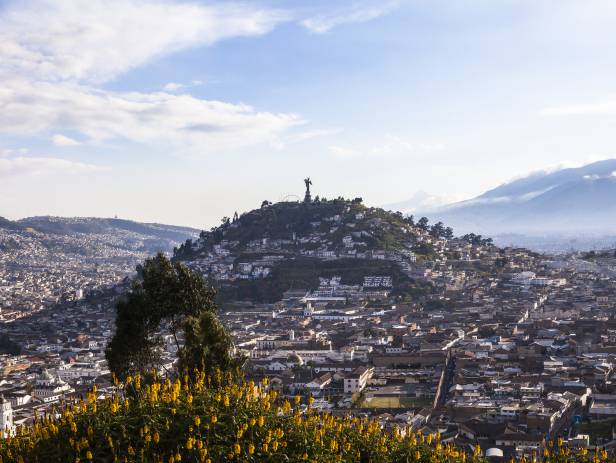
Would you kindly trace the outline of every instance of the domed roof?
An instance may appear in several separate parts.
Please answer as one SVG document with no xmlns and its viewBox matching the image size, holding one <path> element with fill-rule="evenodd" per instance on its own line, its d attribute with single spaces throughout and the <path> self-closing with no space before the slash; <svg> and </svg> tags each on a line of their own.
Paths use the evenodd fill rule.
<svg viewBox="0 0 616 463">
<path fill-rule="evenodd" d="M 497 448 L 490 448 L 486 450 L 485 455 L 487 458 L 492 457 L 503 457 L 503 452 L 501 449 Z"/>
</svg>

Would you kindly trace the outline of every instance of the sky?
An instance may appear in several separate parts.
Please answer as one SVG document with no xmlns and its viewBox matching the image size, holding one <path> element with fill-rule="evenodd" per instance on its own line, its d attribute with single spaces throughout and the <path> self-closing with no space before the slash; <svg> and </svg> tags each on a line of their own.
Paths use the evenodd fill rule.
<svg viewBox="0 0 616 463">
<path fill-rule="evenodd" d="M 313 196 L 363 198 L 368 205 L 391 204 L 411 198 L 430 198 L 431 205 L 470 198 L 502 183 L 537 170 L 579 165 L 616 156 L 616 3 L 611 0 L 254 0 L 240 3 L 191 0 L 0 0 L 0 215 L 13 219 L 36 215 L 113 217 L 207 228 L 221 222 L 219 218 L 258 207 L 263 202 L 303 196 L 305 176 L 313 180 Z"/>
</svg>

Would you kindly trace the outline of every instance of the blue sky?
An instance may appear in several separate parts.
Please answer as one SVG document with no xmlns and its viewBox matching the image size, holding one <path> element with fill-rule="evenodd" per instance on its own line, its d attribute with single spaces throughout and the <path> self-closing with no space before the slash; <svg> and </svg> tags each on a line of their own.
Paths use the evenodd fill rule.
<svg viewBox="0 0 616 463">
<path fill-rule="evenodd" d="M 0 193 L 0 214 L 12 218 L 43 214 L 109 216 L 209 227 L 223 216 L 257 207 L 263 199 L 277 201 L 290 194 L 302 195 L 304 176 L 311 176 L 316 195 L 362 197 L 370 205 L 388 204 L 414 197 L 432 204 L 468 198 L 496 185 L 535 170 L 582 164 L 614 156 L 616 139 L 616 53 L 616 4 L 607 0 L 425 0 L 250 1 L 245 3 L 156 0 L 0 0 Z"/>
</svg>

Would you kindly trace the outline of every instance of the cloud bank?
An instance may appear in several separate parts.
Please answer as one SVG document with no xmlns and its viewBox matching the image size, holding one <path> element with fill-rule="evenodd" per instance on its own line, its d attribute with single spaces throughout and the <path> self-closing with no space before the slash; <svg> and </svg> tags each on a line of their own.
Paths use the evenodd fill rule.
<svg viewBox="0 0 616 463">
<path fill-rule="evenodd" d="M 226 3 L 211 5 L 187 2 L 177 3 L 164 0 L 90 0 L 77 4 L 69 0 L 27 0 L 10 2 L 0 10 L 0 78 L 3 82 L 0 93 L 0 132 L 22 135 L 34 135 L 67 130 L 83 135 L 85 143 L 120 140 L 142 143 L 161 143 L 192 148 L 202 152 L 276 141 L 285 130 L 302 122 L 298 115 L 260 111 L 246 104 L 206 100 L 186 94 L 177 94 L 178 84 L 161 92 L 121 92 L 104 89 L 105 83 L 156 58 L 191 47 L 208 46 L 227 38 L 264 35 L 289 16 L 278 10 Z M 70 146 L 76 141 L 62 135 L 54 135 L 51 139 L 56 146 Z"/>
</svg>

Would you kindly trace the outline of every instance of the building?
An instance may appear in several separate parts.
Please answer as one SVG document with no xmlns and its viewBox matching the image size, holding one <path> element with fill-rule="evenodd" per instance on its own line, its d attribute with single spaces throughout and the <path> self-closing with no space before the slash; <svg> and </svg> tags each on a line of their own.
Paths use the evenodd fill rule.
<svg viewBox="0 0 616 463">
<path fill-rule="evenodd" d="M 37 378 L 34 384 L 32 395 L 34 398 L 44 403 L 56 402 L 63 396 L 74 391 L 68 384 L 58 377 L 54 377 L 48 370 L 44 370 Z"/>
<path fill-rule="evenodd" d="M 344 378 L 344 393 L 350 393 L 361 392 L 365 387 L 368 381 L 372 376 L 374 372 L 374 368 L 370 368 L 365 366 L 360 366 L 351 373 Z"/>
<path fill-rule="evenodd" d="M 0 399 L 0 428 L 2 431 L 2 436 L 11 435 L 14 433 L 13 413 L 11 403 L 2 396 Z"/>
</svg>

